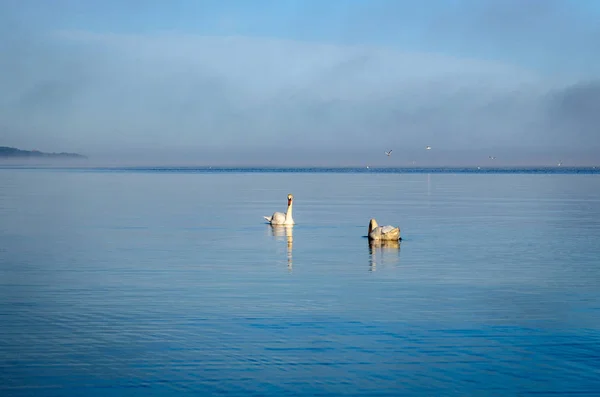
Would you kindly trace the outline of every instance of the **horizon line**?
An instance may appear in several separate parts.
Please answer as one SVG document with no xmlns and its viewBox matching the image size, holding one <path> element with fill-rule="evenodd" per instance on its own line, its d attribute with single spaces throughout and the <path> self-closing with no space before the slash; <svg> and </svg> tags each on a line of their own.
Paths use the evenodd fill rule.
<svg viewBox="0 0 600 397">
<path fill-rule="evenodd" d="M 303 173 L 317 172 L 324 173 L 348 172 L 354 173 L 450 173 L 458 171 L 464 173 L 573 173 L 600 173 L 600 166 L 587 166 L 547 165 L 537 166 L 533 165 L 527 166 L 502 165 L 494 166 L 358 166 L 277 166 L 273 165 L 253 166 L 249 165 L 241 166 L 231 165 L 227 166 L 193 165 L 92 165 L 88 166 L 76 165 L 63 165 L 41 164 L 32 165 L 20 164 L 0 164 L 0 169 L 27 169 L 31 170 L 40 169 L 53 170 L 126 171 L 183 172 L 201 172 L 206 173 L 227 171 L 242 172 L 280 172 Z"/>
</svg>

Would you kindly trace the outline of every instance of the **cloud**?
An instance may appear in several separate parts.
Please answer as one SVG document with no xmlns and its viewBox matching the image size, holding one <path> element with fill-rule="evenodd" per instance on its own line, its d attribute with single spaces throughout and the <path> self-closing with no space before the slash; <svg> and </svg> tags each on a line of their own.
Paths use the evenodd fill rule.
<svg viewBox="0 0 600 397">
<path fill-rule="evenodd" d="M 600 80 L 580 82 L 551 93 L 548 97 L 547 108 L 549 126 L 556 135 L 563 134 L 567 136 L 575 143 L 589 148 L 600 149 L 600 108 Z"/>
<path fill-rule="evenodd" d="M 333 164 L 348 163 L 367 153 L 378 153 L 383 149 L 395 148 L 395 154 L 420 158 L 415 152 L 428 143 L 440 150 L 477 153 L 491 150 L 538 151 L 540 144 L 552 152 L 565 149 L 576 151 L 585 137 L 587 148 L 599 147 L 600 139 L 594 129 L 597 124 L 598 81 L 553 82 L 534 72 L 510 64 L 425 53 L 408 53 L 376 46 L 346 46 L 264 38 L 195 36 L 176 34 L 146 35 L 119 35 L 72 31 L 57 33 L 28 46 L 32 51 L 21 50 L 2 55 L 1 62 L 15 72 L 0 78 L 5 89 L 0 95 L 1 128 L 10 144 L 27 148 L 45 143 L 50 151 L 79 151 L 93 155 L 116 153 L 127 157 L 136 154 L 199 156 L 227 162 L 263 162 L 268 158 L 282 162 L 326 158 Z"/>
</svg>

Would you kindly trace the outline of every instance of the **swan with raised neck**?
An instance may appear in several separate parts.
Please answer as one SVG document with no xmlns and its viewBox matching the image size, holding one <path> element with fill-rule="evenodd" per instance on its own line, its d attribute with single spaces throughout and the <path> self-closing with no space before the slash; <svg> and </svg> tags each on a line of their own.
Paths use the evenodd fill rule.
<svg viewBox="0 0 600 397">
<path fill-rule="evenodd" d="M 272 225 L 294 225 L 294 222 L 292 214 L 293 210 L 293 200 L 294 198 L 292 194 L 288 194 L 287 198 L 288 200 L 287 210 L 285 214 L 280 212 L 274 212 L 272 216 L 269 217 L 264 215 L 264 219 L 268 221 Z"/>
</svg>

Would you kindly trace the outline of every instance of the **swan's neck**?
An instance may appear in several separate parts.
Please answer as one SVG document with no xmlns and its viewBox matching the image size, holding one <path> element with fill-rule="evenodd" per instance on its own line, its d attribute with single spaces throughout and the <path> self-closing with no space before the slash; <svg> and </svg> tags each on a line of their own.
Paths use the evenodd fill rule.
<svg viewBox="0 0 600 397">
<path fill-rule="evenodd" d="M 287 223 L 293 220 L 292 215 L 293 206 L 293 202 L 290 202 L 290 203 L 288 206 L 286 213 L 286 223 Z"/>
<path fill-rule="evenodd" d="M 371 220 L 369 223 L 368 234 L 372 234 L 371 233 L 374 229 L 378 227 L 378 225 L 376 221 L 375 220 Z"/>
</svg>

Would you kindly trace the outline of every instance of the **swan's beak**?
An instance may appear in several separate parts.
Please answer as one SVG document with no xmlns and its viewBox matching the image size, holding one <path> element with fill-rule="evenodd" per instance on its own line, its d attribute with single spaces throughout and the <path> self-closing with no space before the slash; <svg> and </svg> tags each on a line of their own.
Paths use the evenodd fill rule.
<svg viewBox="0 0 600 397">
<path fill-rule="evenodd" d="M 288 206 L 291 205 L 292 202 L 292 198 L 288 198 Z"/>
</svg>

